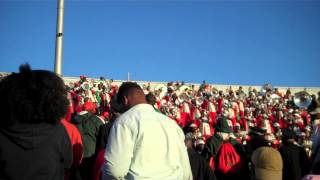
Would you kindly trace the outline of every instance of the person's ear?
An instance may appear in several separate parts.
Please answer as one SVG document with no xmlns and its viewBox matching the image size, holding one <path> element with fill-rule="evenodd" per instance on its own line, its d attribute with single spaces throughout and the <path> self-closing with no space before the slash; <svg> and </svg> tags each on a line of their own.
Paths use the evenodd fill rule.
<svg viewBox="0 0 320 180">
<path fill-rule="evenodd" d="M 129 101 L 128 97 L 124 96 L 123 98 L 124 102 L 124 105 L 127 106 L 129 105 Z"/>
</svg>

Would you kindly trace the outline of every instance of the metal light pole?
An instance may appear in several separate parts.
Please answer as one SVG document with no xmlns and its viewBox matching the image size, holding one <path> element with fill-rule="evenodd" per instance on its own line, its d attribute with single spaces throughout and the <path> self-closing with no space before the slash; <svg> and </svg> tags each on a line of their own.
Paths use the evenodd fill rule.
<svg viewBox="0 0 320 180">
<path fill-rule="evenodd" d="M 63 25 L 64 7 L 64 0 L 58 0 L 57 18 L 57 23 L 56 40 L 55 58 L 55 68 L 54 70 L 56 74 L 62 75 L 62 54 L 63 36 Z"/>
<path fill-rule="evenodd" d="M 130 72 L 128 72 L 127 76 L 127 80 L 129 83 L 130 79 Z"/>
</svg>

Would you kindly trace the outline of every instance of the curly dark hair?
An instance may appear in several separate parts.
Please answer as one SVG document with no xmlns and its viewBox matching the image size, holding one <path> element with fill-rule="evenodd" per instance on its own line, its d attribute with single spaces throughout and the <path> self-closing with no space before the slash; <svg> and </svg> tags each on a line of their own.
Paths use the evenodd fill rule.
<svg viewBox="0 0 320 180">
<path fill-rule="evenodd" d="M 28 64 L 24 64 L 19 67 L 20 73 L 13 73 L 0 81 L 0 97 L 1 101 L 0 106 L 0 112 L 4 117 L 0 121 L 0 127 L 9 126 L 18 122 L 27 124 L 44 123 L 54 124 L 60 121 L 66 115 L 68 104 L 66 93 L 67 93 L 63 80 L 53 72 L 45 70 L 32 70 Z"/>
</svg>

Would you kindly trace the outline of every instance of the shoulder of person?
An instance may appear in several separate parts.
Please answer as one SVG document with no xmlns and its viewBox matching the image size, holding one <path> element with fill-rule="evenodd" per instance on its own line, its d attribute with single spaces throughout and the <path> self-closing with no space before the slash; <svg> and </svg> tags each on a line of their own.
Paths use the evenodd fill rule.
<svg viewBox="0 0 320 180">
<path fill-rule="evenodd" d="M 58 123 L 54 125 L 53 128 L 54 129 L 58 132 L 59 132 L 59 134 L 63 133 L 67 133 L 67 129 L 62 123 Z"/>
<path fill-rule="evenodd" d="M 217 134 L 214 134 L 211 139 L 211 141 L 222 142 L 223 142 L 223 140 L 221 136 Z"/>
<path fill-rule="evenodd" d="M 218 149 L 221 144 L 223 143 L 223 139 L 219 136 L 216 134 L 209 139 L 207 141 L 206 145 L 208 146 L 212 146 L 212 148 Z"/>
<path fill-rule="evenodd" d="M 138 118 L 139 120 L 138 115 L 140 113 L 137 113 L 137 109 L 138 108 L 134 107 L 125 112 L 115 119 L 113 125 L 111 126 L 120 126 L 118 125 L 132 126 L 134 124 L 138 123 Z"/>
<path fill-rule="evenodd" d="M 134 115 L 135 116 L 133 111 L 131 109 L 125 112 L 115 119 L 114 124 L 114 125 L 121 124 L 127 124 L 134 119 L 135 119 Z"/>
<path fill-rule="evenodd" d="M 236 145 L 241 145 L 236 139 L 232 138 L 230 138 L 229 142 L 230 140 L 230 142 L 233 146 Z"/>
<path fill-rule="evenodd" d="M 92 118 L 93 122 L 97 125 L 99 126 L 104 125 L 104 124 L 100 118 L 96 115 L 95 114 Z"/>
<path fill-rule="evenodd" d="M 52 130 L 54 131 L 54 138 L 58 139 L 63 138 L 61 139 L 66 139 L 70 140 L 70 138 L 68 132 L 68 131 L 65 126 L 61 123 L 57 123 L 57 124 L 53 126 Z M 71 141 L 70 142 L 71 144 Z"/>
</svg>

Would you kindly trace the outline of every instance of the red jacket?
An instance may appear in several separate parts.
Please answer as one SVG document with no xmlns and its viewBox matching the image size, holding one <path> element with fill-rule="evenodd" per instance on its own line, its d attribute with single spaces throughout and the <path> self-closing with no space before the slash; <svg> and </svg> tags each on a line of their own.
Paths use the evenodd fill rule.
<svg viewBox="0 0 320 180">
<path fill-rule="evenodd" d="M 83 144 L 81 136 L 78 130 L 75 125 L 72 124 L 68 122 L 64 119 L 62 119 L 61 122 L 67 131 L 68 134 L 72 145 L 73 151 L 73 166 L 77 166 L 80 165 L 83 155 Z"/>
<path fill-rule="evenodd" d="M 104 157 L 105 151 L 105 149 L 102 149 L 98 151 L 95 162 L 93 168 L 93 173 L 94 179 L 92 180 L 100 180 L 102 177 L 102 173 L 101 169 L 105 161 Z"/>
</svg>

